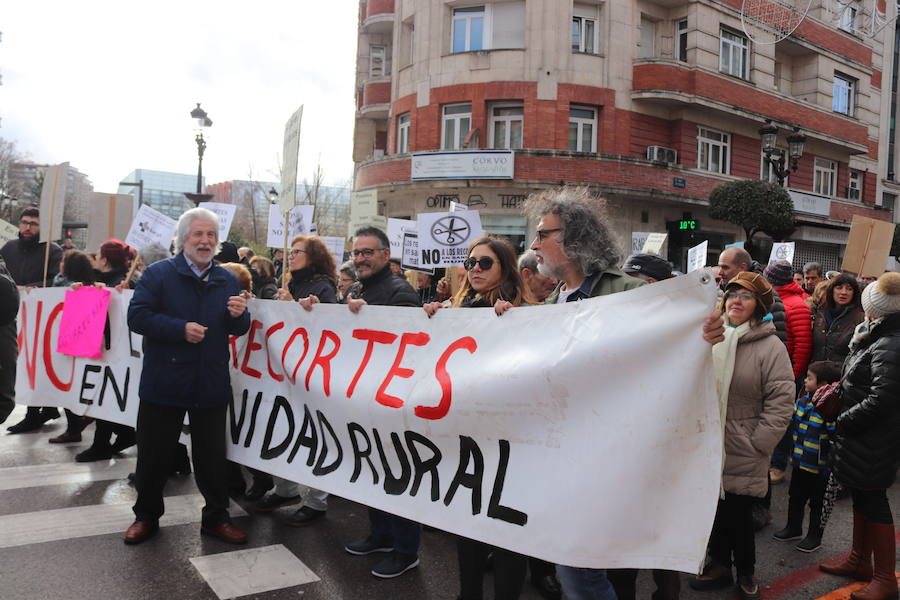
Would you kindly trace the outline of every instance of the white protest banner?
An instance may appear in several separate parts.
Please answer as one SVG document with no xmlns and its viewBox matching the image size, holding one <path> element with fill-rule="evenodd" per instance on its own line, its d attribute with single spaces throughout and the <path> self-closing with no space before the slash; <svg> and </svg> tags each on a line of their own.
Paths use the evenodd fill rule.
<svg viewBox="0 0 900 600">
<path fill-rule="evenodd" d="M 665 242 L 667 237 L 667 233 L 650 233 L 644 243 L 640 251 L 639 252 L 660 255 L 662 247 Z"/>
<path fill-rule="evenodd" d="M 707 260 L 707 255 L 708 241 L 704 241 L 693 248 L 689 249 L 687 259 L 687 270 L 689 273 L 702 268 L 706 266 Z"/>
<path fill-rule="evenodd" d="M 44 174 L 39 207 L 41 218 L 41 224 L 39 241 L 44 242 L 62 239 L 62 226 L 68 177 L 69 162 L 65 162 L 58 165 L 47 167 Z"/>
<path fill-rule="evenodd" d="M 342 263 L 345 249 L 345 238 L 341 237 L 327 236 L 319 236 L 319 237 L 332 255 L 334 259 L 336 267 L 339 269 Z"/>
<path fill-rule="evenodd" d="M 287 238 L 288 244 L 295 235 L 309 234 L 312 221 L 314 207 L 310 205 L 297 205 L 291 209 L 290 215 L 288 220 L 289 230 Z M 284 215 L 281 211 L 279 206 L 273 205 L 270 208 L 268 227 L 267 246 L 275 248 L 283 248 L 285 243 L 284 236 Z"/>
<path fill-rule="evenodd" d="M 418 244 L 418 234 L 411 232 L 403 232 L 402 246 L 400 256 L 401 264 L 401 268 L 430 274 L 434 275 L 434 269 L 425 268 L 421 266 L 419 260 L 420 258 Z"/>
<path fill-rule="evenodd" d="M 18 238 L 19 228 L 15 225 L 11 224 L 4 220 L 0 219 L 0 246 L 11 240 Z"/>
<path fill-rule="evenodd" d="M 717 506 L 722 459 L 722 440 L 710 348 L 699 331 L 715 299 L 715 286 L 706 272 L 699 272 L 621 293 L 560 305 L 514 308 L 498 319 L 492 309 L 444 309 L 429 320 L 422 309 L 366 306 L 356 316 L 340 305 L 316 305 L 310 313 L 285 302 L 250 300 L 251 329 L 232 343 L 230 414 L 226 433 L 231 460 L 429 525 L 551 562 L 582 567 L 657 568 L 696 572 L 701 564 Z M 140 336 L 127 332 L 124 314 L 132 292 L 113 293 L 110 306 L 111 342 L 100 360 L 75 358 L 44 351 L 44 344 L 55 344 L 65 289 L 47 288 L 25 293 L 19 315 L 20 345 L 16 398 L 22 404 L 63 407 L 115 422 L 134 423 L 142 349 Z M 666 378 L 644 377 L 647 363 Z"/>
<path fill-rule="evenodd" d="M 465 260 L 471 242 L 484 235 L 478 211 L 458 210 L 453 212 L 421 213 L 417 216 L 420 254 L 419 266 L 427 268 L 461 265 Z"/>
<path fill-rule="evenodd" d="M 177 230 L 177 221 L 144 204 L 138 212 L 124 241 L 129 245 L 139 251 L 155 242 L 168 249 Z"/>
<path fill-rule="evenodd" d="M 795 242 L 774 242 L 770 254 L 768 264 L 778 261 L 785 260 L 792 264 L 795 251 Z"/>
<path fill-rule="evenodd" d="M 294 206 L 296 202 L 298 161 L 299 153 L 299 143 L 302 117 L 303 113 L 303 105 L 301 105 L 285 124 L 283 140 L 281 188 L 281 193 L 279 197 L 279 205 L 280 211 L 283 215 Z M 274 246 L 283 247 L 283 240 Z"/>
<path fill-rule="evenodd" d="M 643 247 L 651 232 L 632 232 L 631 243 L 631 254 L 638 253 L 642 252 Z"/>
<path fill-rule="evenodd" d="M 386 233 L 390 243 L 391 257 L 401 257 L 403 246 L 403 237 L 404 233 L 417 233 L 417 222 L 412 220 L 389 218 L 387 221 L 387 229 Z"/>
<path fill-rule="evenodd" d="M 87 241 L 85 246 L 88 251 L 97 251 L 104 242 L 112 238 L 124 240 L 127 236 L 134 218 L 134 209 L 135 201 L 134 196 L 127 194 L 116 194 L 91 192 L 88 213 Z"/>
<path fill-rule="evenodd" d="M 224 203 L 210 202 L 200 202 L 199 207 L 208 209 L 216 214 L 219 220 L 219 241 L 227 240 L 234 217 L 237 209 L 237 205 Z"/>
</svg>

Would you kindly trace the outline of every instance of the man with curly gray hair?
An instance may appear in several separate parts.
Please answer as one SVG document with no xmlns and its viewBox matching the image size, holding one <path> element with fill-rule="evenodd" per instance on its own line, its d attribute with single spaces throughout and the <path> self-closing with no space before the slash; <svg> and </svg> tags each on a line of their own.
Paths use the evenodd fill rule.
<svg viewBox="0 0 900 600">
<path fill-rule="evenodd" d="M 631 277 L 618 268 L 622 255 L 608 222 L 603 201 L 593 196 L 587 188 L 564 187 L 538 193 L 529 197 L 525 204 L 525 212 L 530 218 L 539 219 L 536 236 L 530 247 L 537 257 L 539 273 L 561 281 L 545 302 L 551 304 L 581 300 L 629 290 L 644 285 L 644 281 Z M 557 572 L 564 594 L 570 598 L 589 598 L 593 600 L 615 600 L 617 595 L 603 569 L 582 568 L 558 565 Z M 724 321 L 715 310 L 706 320 L 703 327 L 703 337 L 710 345 L 724 340 Z"/>
</svg>

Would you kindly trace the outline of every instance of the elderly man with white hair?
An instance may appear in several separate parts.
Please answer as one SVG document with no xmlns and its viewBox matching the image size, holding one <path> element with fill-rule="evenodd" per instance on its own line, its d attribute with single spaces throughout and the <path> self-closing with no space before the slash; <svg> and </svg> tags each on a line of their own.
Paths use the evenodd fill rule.
<svg viewBox="0 0 900 600">
<path fill-rule="evenodd" d="M 189 416 L 196 483 L 205 500 L 200 532 L 234 544 L 246 543 L 247 535 L 231 524 L 227 509 L 229 500 L 226 480 L 226 407 L 231 396 L 228 335 L 242 335 L 249 329 L 250 316 L 235 277 L 212 260 L 218 250 L 218 217 L 204 207 L 186 211 L 179 220 L 176 238 L 176 256 L 148 266 L 138 283 L 128 310 L 128 324 L 131 330 L 144 336 L 144 359 L 139 390 L 140 403 L 137 421 L 137 460 L 135 481 L 138 497 L 133 509 L 136 519 L 124 535 L 125 544 L 138 544 L 152 537 L 158 529 L 158 522 L 164 511 L 163 491 L 175 454 L 185 414 Z"/>
</svg>

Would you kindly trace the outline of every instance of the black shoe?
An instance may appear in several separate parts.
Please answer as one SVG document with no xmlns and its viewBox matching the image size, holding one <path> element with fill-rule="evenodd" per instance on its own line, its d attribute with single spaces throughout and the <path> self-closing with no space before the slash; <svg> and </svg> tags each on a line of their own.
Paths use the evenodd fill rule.
<svg viewBox="0 0 900 600">
<path fill-rule="evenodd" d="M 408 555 L 393 551 L 389 556 L 375 566 L 371 572 L 375 576 L 381 578 L 394 578 L 418 566 L 420 561 L 416 555 Z"/>
<path fill-rule="evenodd" d="M 711 564 L 699 575 L 688 579 L 689 586 L 694 590 L 703 591 L 722 589 L 729 587 L 733 584 L 732 568 Z"/>
<path fill-rule="evenodd" d="M 813 552 L 821 548 L 821 540 L 822 536 L 821 533 L 810 531 L 807 535 L 796 547 L 796 549 L 802 552 L 809 553 Z"/>
<path fill-rule="evenodd" d="M 39 430 L 42 426 L 44 422 L 39 416 L 31 417 L 27 416 L 17 424 L 7 427 L 7 430 L 12 434 L 24 433 Z"/>
<path fill-rule="evenodd" d="M 367 538 L 350 543 L 345 546 L 345 551 L 354 555 L 366 555 L 378 552 L 393 552 L 393 545 L 389 543 L 385 543 L 371 536 Z"/>
<path fill-rule="evenodd" d="M 303 506 L 286 519 L 286 525 L 298 527 L 308 525 L 314 521 L 323 517 L 326 515 L 326 511 L 313 509 L 307 506 Z"/>
<path fill-rule="evenodd" d="M 99 449 L 92 446 L 86 450 L 76 455 L 75 458 L 76 462 L 91 462 L 110 459 L 113 455 L 111 448 L 107 448 Z"/>
<path fill-rule="evenodd" d="M 738 576 L 737 590 L 741 599 L 744 600 L 760 600 L 761 597 L 758 584 L 753 576 Z"/>
<path fill-rule="evenodd" d="M 560 600 L 562 596 L 561 586 L 555 576 L 551 575 L 547 575 L 536 579 L 532 578 L 532 585 L 537 588 L 541 596 L 547 600 Z"/>
<path fill-rule="evenodd" d="M 259 502 L 273 486 L 270 484 L 267 486 L 254 481 L 245 495 L 246 499 L 252 502 Z"/>
<path fill-rule="evenodd" d="M 773 539 L 784 542 L 789 541 L 797 540 L 803 537 L 802 529 L 799 527 L 793 527 L 789 524 L 783 529 L 773 534 Z"/>
</svg>

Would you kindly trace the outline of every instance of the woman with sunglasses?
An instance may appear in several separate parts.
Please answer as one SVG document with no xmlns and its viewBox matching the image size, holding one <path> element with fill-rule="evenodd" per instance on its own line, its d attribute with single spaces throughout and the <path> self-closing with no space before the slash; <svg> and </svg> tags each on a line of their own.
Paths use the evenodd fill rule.
<svg viewBox="0 0 900 600">
<path fill-rule="evenodd" d="M 701 574 L 688 582 L 695 590 L 710 590 L 730 587 L 733 582 L 732 565 L 736 570 L 738 595 L 745 600 L 760 599 L 759 585 L 755 578 L 755 546 L 752 507 L 755 500 L 767 494 L 770 457 L 792 417 L 795 384 L 792 367 L 785 345 L 778 339 L 770 312 L 774 299 L 773 289 L 763 275 L 743 271 L 728 282 L 722 307 L 726 324 L 725 340 L 712 347 L 720 409 L 723 419 L 725 456 L 722 481 L 723 494 L 719 501 L 709 543 L 709 562 Z"/>
<path fill-rule="evenodd" d="M 466 279 L 452 301 L 451 307 L 492 307 L 499 316 L 511 307 L 535 303 L 521 278 L 512 246 L 503 238 L 483 237 L 474 241 L 470 247 L 465 261 Z M 524 585 L 528 560 L 526 556 L 481 542 L 458 536 L 457 542 L 460 577 L 460 600 L 479 600 L 483 597 L 482 582 L 488 555 L 493 554 L 495 600 L 514 600 L 519 598 Z M 446 307 L 445 303 L 433 302 L 423 306 L 430 318 L 438 309 Z"/>
</svg>

